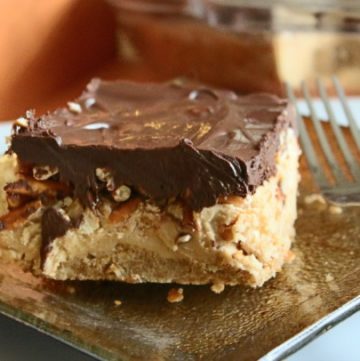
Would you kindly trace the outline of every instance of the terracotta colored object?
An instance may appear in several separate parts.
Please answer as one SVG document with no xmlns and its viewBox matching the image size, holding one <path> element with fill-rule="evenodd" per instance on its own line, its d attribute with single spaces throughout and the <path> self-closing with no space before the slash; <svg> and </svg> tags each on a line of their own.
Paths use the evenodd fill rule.
<svg viewBox="0 0 360 361">
<path fill-rule="evenodd" d="M 174 15 L 146 14 L 120 9 L 118 13 L 119 56 L 122 61 L 140 66 L 147 65 L 156 73 L 159 80 L 164 80 L 179 76 L 184 76 L 192 78 L 220 87 L 233 89 L 243 93 L 262 91 L 274 93 L 281 93 L 281 84 L 278 76 L 274 54 L 272 38 L 263 34 L 239 34 L 210 26 L 203 21 L 187 16 L 178 14 Z"/>
<path fill-rule="evenodd" d="M 66 88 L 83 77 L 89 78 L 89 74 L 93 73 L 99 66 L 114 58 L 116 54 L 115 45 L 115 23 L 111 9 L 103 0 L 36 0 L 18 0 L 2 3 L 0 15 L 0 75 L 0 119 L 8 119 L 21 115 L 27 108 L 35 108 L 40 112 L 46 111 L 48 103 Z"/>
</svg>

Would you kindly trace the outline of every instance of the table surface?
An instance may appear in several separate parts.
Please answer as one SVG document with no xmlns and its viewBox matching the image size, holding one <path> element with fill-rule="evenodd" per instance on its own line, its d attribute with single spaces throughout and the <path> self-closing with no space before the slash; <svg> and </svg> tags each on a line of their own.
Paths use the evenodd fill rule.
<svg viewBox="0 0 360 361">
<path fill-rule="evenodd" d="M 50 360 L 55 361 L 93 361 L 95 359 L 76 350 L 50 337 L 10 319 L 4 316 L 0 316 L 0 360 L 7 361 L 46 361 Z M 358 361 L 360 358 L 360 346 L 358 339 L 355 335 L 359 335 L 360 329 L 360 312 L 357 313 L 341 323 L 293 355 L 287 358 L 287 361 L 337 361 L 341 360 L 352 361 Z"/>
<path fill-rule="evenodd" d="M 8 318 L 0 315 L 0 360 L 9 361 L 35 361 L 50 360 L 55 361 L 59 360 L 78 361 L 90 361 L 95 359 L 76 350 L 52 338 Z M 287 358 L 288 361 L 337 361 L 341 360 L 352 361 L 356 361 L 360 360 L 360 345 L 356 336 L 360 334 L 360 312 L 358 312 L 309 344 L 293 355 Z M 360 113 L 360 98 L 351 98 L 350 103 L 351 107 L 356 115 Z M 338 115 L 341 124 L 346 124 L 343 119 L 339 105 L 337 101 L 333 102 L 335 110 Z M 2 137 L 9 133 L 10 127 L 8 124 L 2 124 L 0 128 L 0 136 Z M 302 113 L 306 113 L 305 104 L 301 101 L 299 105 Z M 321 105 L 317 103 L 315 104 L 321 115 L 324 111 Z M 360 116 L 356 116 L 358 121 L 360 127 Z M 0 148 L 0 153 L 5 150 Z"/>
</svg>

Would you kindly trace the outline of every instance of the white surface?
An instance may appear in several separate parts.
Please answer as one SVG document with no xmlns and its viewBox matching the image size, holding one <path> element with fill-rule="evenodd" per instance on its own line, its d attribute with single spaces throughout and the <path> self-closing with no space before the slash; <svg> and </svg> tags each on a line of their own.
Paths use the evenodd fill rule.
<svg viewBox="0 0 360 361">
<path fill-rule="evenodd" d="M 360 312 L 358 312 L 342 322 L 326 333 L 316 339 L 293 355 L 285 360 L 290 361 L 360 361 Z"/>
<path fill-rule="evenodd" d="M 337 99 L 331 99 L 331 105 L 336 118 L 337 118 L 339 124 L 344 125 L 348 125 L 346 117 L 342 109 L 341 102 Z M 348 97 L 348 103 L 357 122 L 360 128 L 360 97 Z M 319 119 L 326 120 L 328 117 L 325 109 L 322 102 L 316 98 L 313 102 L 315 109 Z M 300 113 L 304 115 L 309 115 L 310 113 L 306 103 L 304 100 L 299 100 L 298 105 Z"/>
<path fill-rule="evenodd" d="M 360 361 L 360 312 L 357 313 L 341 323 L 309 344 L 293 355 L 287 358 L 287 361 Z M 6 149 L 5 143 L 1 141 L 10 134 L 11 126 L 8 122 L 0 125 L 0 152 L 3 153 Z M 355 117 L 360 127 L 360 98 L 350 98 L 349 103 Z M 335 112 L 340 124 L 346 125 L 347 123 L 341 109 L 341 105 L 337 100 L 333 100 L 332 103 Z M 314 104 L 317 110 L 321 119 L 326 119 L 326 113 L 320 101 L 315 101 Z M 308 114 L 308 110 L 304 101 L 299 100 L 299 107 L 302 114 Z M 49 341 L 47 337 L 39 334 L 43 339 L 44 345 Z"/>
<path fill-rule="evenodd" d="M 6 151 L 7 147 L 5 141 L 5 137 L 9 136 L 11 132 L 11 123 L 7 122 L 3 122 L 5 123 L 0 123 L 0 154 L 2 154 Z"/>
</svg>

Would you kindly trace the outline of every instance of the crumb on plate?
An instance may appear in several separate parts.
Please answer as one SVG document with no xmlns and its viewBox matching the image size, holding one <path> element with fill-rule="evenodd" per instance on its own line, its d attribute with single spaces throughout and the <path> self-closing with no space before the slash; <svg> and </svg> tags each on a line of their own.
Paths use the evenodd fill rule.
<svg viewBox="0 0 360 361">
<path fill-rule="evenodd" d="M 329 210 L 330 213 L 333 214 L 339 214 L 343 213 L 343 209 L 339 206 L 335 205 L 330 205 Z"/>
<path fill-rule="evenodd" d="M 225 287 L 224 283 L 214 283 L 211 287 L 211 291 L 217 294 L 219 294 L 223 292 L 225 288 Z"/>
<path fill-rule="evenodd" d="M 321 194 L 317 193 L 315 193 L 305 196 L 304 200 L 305 204 L 312 204 L 316 202 L 320 203 L 321 204 L 326 204 L 326 202 L 324 198 Z"/>
<path fill-rule="evenodd" d="M 76 290 L 74 286 L 68 286 L 67 285 L 66 290 L 69 294 L 75 294 L 76 292 Z"/>
<path fill-rule="evenodd" d="M 184 299 L 183 290 L 183 288 L 171 288 L 168 293 L 167 297 L 167 301 L 171 303 L 175 303 L 180 302 Z"/>
</svg>

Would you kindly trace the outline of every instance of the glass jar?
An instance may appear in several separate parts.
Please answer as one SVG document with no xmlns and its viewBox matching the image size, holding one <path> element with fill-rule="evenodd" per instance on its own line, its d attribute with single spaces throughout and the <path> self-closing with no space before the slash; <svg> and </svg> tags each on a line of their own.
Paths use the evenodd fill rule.
<svg viewBox="0 0 360 361">
<path fill-rule="evenodd" d="M 360 5 L 352 1 L 301 1 L 217 0 L 158 0 L 154 1 L 136 0 L 110 0 L 117 7 L 119 57 L 122 62 L 147 70 L 152 80 L 163 80 L 178 76 L 187 76 L 215 85 L 234 89 L 241 92 L 264 91 L 281 92 L 283 81 L 287 81 L 296 87 L 304 80 L 312 82 L 317 76 L 328 80 L 335 73 L 349 92 L 360 93 Z"/>
</svg>

